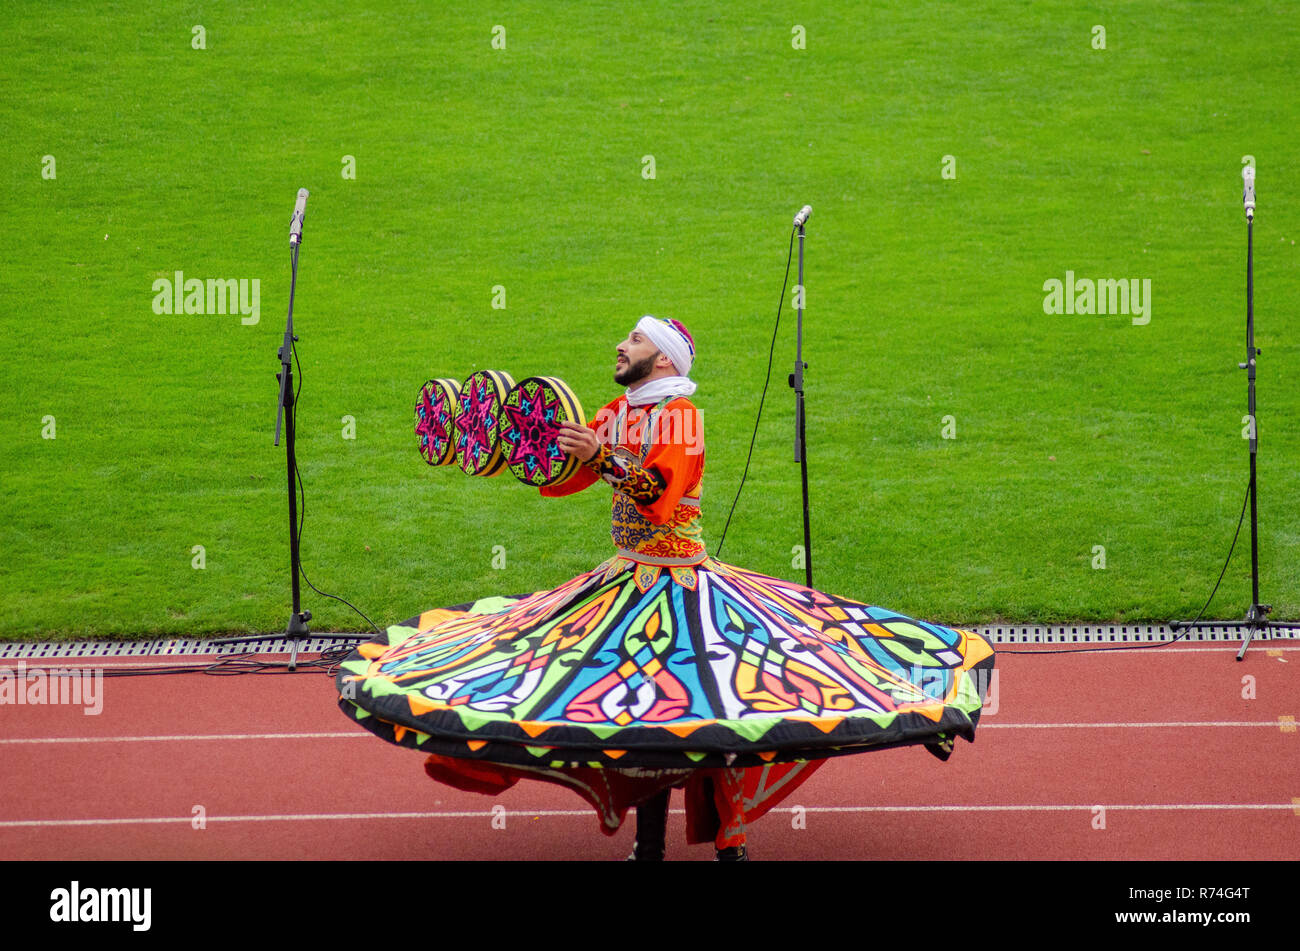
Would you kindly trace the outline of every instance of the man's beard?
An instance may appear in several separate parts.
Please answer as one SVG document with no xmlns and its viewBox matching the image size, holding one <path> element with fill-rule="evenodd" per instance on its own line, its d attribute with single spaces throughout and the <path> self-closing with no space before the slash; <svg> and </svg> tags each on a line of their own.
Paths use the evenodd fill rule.
<svg viewBox="0 0 1300 951">
<path fill-rule="evenodd" d="M 652 371 L 656 360 L 660 354 L 657 352 L 636 363 L 629 362 L 622 370 L 617 370 L 613 378 L 615 383 L 625 386 L 634 385 L 649 375 Z"/>
</svg>

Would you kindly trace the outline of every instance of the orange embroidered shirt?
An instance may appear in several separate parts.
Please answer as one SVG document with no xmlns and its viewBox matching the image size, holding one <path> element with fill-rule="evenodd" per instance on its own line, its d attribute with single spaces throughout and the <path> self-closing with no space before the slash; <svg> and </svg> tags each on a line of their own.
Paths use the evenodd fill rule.
<svg viewBox="0 0 1300 951">
<path fill-rule="evenodd" d="M 707 554 L 702 539 L 699 499 L 704 462 L 704 446 L 699 410 L 685 397 L 673 398 L 652 406 L 630 407 L 624 394 L 604 406 L 588 424 L 600 441 L 602 449 L 571 478 L 560 485 L 540 488 L 541 494 L 550 497 L 571 495 L 603 479 L 613 486 L 611 535 L 620 555 L 642 562 L 663 565 L 694 565 L 704 560 Z"/>
</svg>

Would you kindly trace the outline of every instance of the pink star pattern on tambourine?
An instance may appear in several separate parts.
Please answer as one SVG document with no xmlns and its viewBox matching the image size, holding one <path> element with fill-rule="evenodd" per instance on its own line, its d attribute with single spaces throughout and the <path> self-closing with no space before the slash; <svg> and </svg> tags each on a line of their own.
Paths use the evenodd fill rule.
<svg viewBox="0 0 1300 951">
<path fill-rule="evenodd" d="M 429 380 L 422 388 L 415 409 L 416 422 L 415 433 L 419 439 L 419 448 L 422 458 L 431 465 L 438 466 L 446 465 L 455 461 L 454 419 L 460 388 L 458 381 L 447 379 Z"/>
<path fill-rule="evenodd" d="M 501 411 L 499 428 L 502 449 L 509 469 L 523 483 L 538 487 L 558 484 L 570 478 L 578 469 L 578 461 L 563 451 L 557 442 L 563 421 L 585 424 L 581 407 L 572 391 L 561 381 L 552 377 L 530 377 L 521 381 L 507 395 Z"/>
<path fill-rule="evenodd" d="M 466 379 L 461 387 L 455 423 L 456 462 L 467 475 L 495 476 L 506 467 L 500 444 L 498 416 L 505 396 L 514 385 L 513 379 L 505 372 L 485 370 L 476 372 Z"/>
</svg>

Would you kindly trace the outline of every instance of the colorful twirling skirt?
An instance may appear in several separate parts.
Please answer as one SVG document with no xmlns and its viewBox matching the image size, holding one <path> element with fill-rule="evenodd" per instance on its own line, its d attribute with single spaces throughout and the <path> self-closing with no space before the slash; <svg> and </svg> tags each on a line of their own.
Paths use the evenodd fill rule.
<svg viewBox="0 0 1300 951">
<path fill-rule="evenodd" d="M 688 786 L 688 841 L 714 839 L 720 847 L 743 840 L 743 827 L 792 792 L 826 757 L 918 743 L 946 760 L 956 737 L 972 740 L 995 660 L 992 646 L 973 632 L 939 626 L 715 561 L 688 567 L 659 567 L 616 557 L 552 590 L 428 611 L 359 646 L 342 664 L 337 679 L 341 708 L 363 726 L 391 742 L 425 751 L 428 775 L 459 788 L 495 795 L 525 777 L 568 785 L 594 806 L 606 834 L 617 831 L 628 809 L 670 786 Z"/>
</svg>

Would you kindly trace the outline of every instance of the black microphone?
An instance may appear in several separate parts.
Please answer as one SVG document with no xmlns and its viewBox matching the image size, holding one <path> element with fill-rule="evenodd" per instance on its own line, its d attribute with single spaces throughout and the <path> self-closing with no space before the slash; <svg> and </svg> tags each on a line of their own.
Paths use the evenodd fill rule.
<svg viewBox="0 0 1300 951">
<path fill-rule="evenodd" d="M 812 209 L 810 205 L 806 205 L 795 215 L 793 222 L 795 228 L 800 227 L 804 225 L 812 213 Z"/>
<path fill-rule="evenodd" d="M 305 206 L 309 193 L 305 188 L 299 190 L 295 207 L 291 220 L 290 233 L 290 246 L 294 247 L 300 245 L 305 213 Z"/>
<path fill-rule="evenodd" d="M 1248 165 L 1243 168 L 1242 173 L 1244 184 L 1243 199 L 1247 220 L 1252 222 L 1255 209 L 1255 193 L 1254 188 L 1255 170 L 1253 166 Z"/>
</svg>

